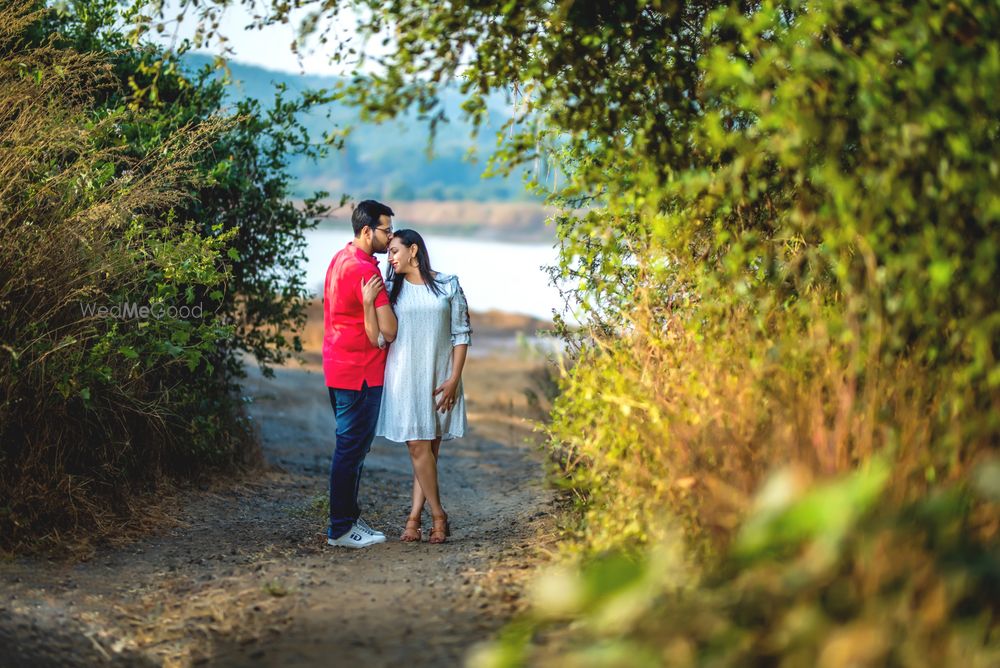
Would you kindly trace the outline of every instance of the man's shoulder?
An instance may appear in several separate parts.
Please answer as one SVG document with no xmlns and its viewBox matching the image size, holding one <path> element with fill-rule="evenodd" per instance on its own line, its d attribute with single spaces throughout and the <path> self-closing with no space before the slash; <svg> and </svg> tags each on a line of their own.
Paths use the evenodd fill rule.
<svg viewBox="0 0 1000 668">
<path fill-rule="evenodd" d="M 338 273 L 342 275 L 366 274 L 377 273 L 377 268 L 374 264 L 359 257 L 349 245 L 348 247 L 340 250 L 333 258 L 332 264 L 336 266 Z"/>
</svg>

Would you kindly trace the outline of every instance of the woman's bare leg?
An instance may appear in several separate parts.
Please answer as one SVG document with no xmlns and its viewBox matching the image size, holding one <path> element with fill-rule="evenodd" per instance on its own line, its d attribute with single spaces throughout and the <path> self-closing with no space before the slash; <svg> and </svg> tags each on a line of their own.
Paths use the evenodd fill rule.
<svg viewBox="0 0 1000 668">
<path fill-rule="evenodd" d="M 409 518 L 417 518 L 421 516 L 426 499 L 418 479 L 414 474 L 413 483 L 412 504 Z M 431 447 L 434 460 L 436 465 L 438 459 L 441 442 L 441 437 L 431 440 Z"/>
<path fill-rule="evenodd" d="M 421 491 L 421 495 L 426 497 L 431 506 L 432 528 L 429 542 L 438 544 L 446 542 L 447 538 L 450 534 L 450 528 L 448 517 L 440 503 L 438 488 L 437 465 L 441 438 L 430 441 L 416 442 L 409 443 L 415 472 Z M 433 476 L 428 475 L 433 470 Z M 425 490 L 430 493 L 424 494 Z M 431 487 L 433 481 L 433 490 Z"/>
<path fill-rule="evenodd" d="M 416 474 L 414 473 L 413 481 L 412 504 L 409 516 L 411 518 L 419 518 L 422 513 L 425 501 L 425 497 L 418 481 Z"/>
<path fill-rule="evenodd" d="M 411 457 L 414 467 L 414 472 L 411 509 L 407 521 L 407 525 L 401 537 L 404 542 L 416 542 L 421 539 L 420 526 L 423 507 L 426 501 L 426 497 L 420 484 L 417 472 L 417 464 L 411 447 Z M 436 467 L 441 438 L 430 441 L 430 453 L 432 457 L 436 480 Z M 432 516 L 434 514 L 432 505 Z"/>
<path fill-rule="evenodd" d="M 444 511 L 441 505 L 438 491 L 437 460 L 434 454 L 433 441 L 427 440 L 407 441 L 415 475 L 420 489 L 421 495 L 425 497 L 430 506 L 432 516 L 444 516 Z M 415 494 L 414 501 L 418 500 Z"/>
</svg>

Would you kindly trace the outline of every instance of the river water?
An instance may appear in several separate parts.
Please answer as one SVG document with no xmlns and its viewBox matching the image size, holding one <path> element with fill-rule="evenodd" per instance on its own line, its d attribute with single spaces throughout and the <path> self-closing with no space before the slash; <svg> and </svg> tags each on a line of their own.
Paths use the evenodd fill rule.
<svg viewBox="0 0 1000 668">
<path fill-rule="evenodd" d="M 549 278 L 543 267 L 556 263 L 557 251 L 551 243 L 511 243 L 480 239 L 425 235 L 425 240 L 433 269 L 446 273 L 457 274 L 471 308 L 476 311 L 497 310 L 551 320 L 554 309 L 562 312 L 562 301 L 555 287 L 549 284 Z M 306 232 L 307 246 L 306 279 L 308 287 L 317 294 L 321 292 L 326 270 L 333 255 L 351 240 L 351 234 L 336 230 L 318 229 Z M 385 272 L 388 266 L 386 255 L 376 255 L 381 269 Z"/>
</svg>

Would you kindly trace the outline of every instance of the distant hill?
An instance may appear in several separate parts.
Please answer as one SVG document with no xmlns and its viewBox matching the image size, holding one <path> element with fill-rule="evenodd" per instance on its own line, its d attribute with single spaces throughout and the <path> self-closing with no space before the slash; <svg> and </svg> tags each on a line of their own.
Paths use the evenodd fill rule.
<svg viewBox="0 0 1000 668">
<path fill-rule="evenodd" d="M 342 150 L 332 152 L 319 164 L 302 158 L 291 158 L 289 169 L 294 181 L 294 196 L 304 197 L 319 189 L 329 191 L 335 201 L 343 192 L 355 198 L 375 197 L 389 200 L 476 201 L 537 201 L 523 187 L 522 172 L 507 178 L 481 179 L 486 159 L 495 148 L 497 131 L 509 117 L 509 108 L 501 95 L 494 96 L 489 102 L 489 123 L 475 138 L 471 137 L 471 125 L 462 120 L 460 108 L 461 97 L 457 90 L 445 91 L 442 102 L 450 122 L 439 125 L 431 159 L 427 154 L 428 131 L 426 122 L 417 120 L 413 112 L 397 121 L 380 125 L 359 123 L 355 110 L 334 104 L 327 109 L 313 111 L 301 119 L 316 142 L 332 126 L 354 125 L 354 130 Z M 337 80 L 333 77 L 290 74 L 232 62 L 228 66 L 232 75 L 231 94 L 234 99 L 255 98 L 266 107 L 272 103 L 276 84 L 284 84 L 290 94 L 332 86 Z M 185 67 L 196 70 L 213 61 L 211 55 L 185 54 Z M 478 162 L 470 162 L 467 157 L 470 147 L 478 157 Z"/>
</svg>

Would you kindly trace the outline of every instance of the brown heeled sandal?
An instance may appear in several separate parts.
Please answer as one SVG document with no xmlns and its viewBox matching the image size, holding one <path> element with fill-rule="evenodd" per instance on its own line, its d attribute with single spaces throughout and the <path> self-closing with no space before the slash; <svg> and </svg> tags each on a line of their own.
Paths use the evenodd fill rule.
<svg viewBox="0 0 1000 668">
<path fill-rule="evenodd" d="M 431 528 L 429 543 L 436 544 L 445 543 L 447 538 L 451 536 L 450 522 L 448 516 L 446 515 L 442 517 L 432 517 L 432 530 Z"/>
<path fill-rule="evenodd" d="M 401 541 L 406 542 L 418 542 L 422 541 L 421 517 L 409 517 L 406 522 L 404 530 L 400 538 Z"/>
</svg>

